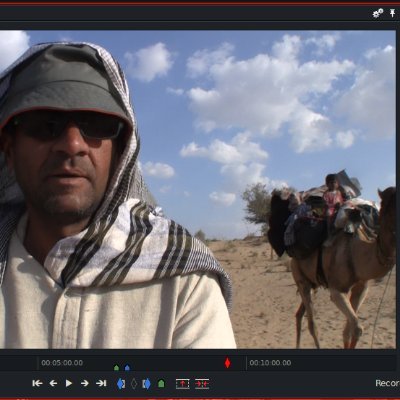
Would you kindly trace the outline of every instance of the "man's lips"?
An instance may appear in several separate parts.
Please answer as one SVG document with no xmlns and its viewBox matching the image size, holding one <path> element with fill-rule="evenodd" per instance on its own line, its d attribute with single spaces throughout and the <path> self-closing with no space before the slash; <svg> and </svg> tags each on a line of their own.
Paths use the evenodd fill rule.
<svg viewBox="0 0 400 400">
<path fill-rule="evenodd" d="M 81 171 L 64 169 L 53 172 L 47 176 L 52 177 L 74 177 L 87 178 L 87 175 Z"/>
<path fill-rule="evenodd" d="M 88 180 L 88 176 L 84 173 L 80 171 L 72 170 L 68 170 L 64 169 L 66 170 L 60 170 L 53 172 L 46 177 L 46 179 L 56 180 L 63 181 L 71 181 L 71 182 L 75 180 L 84 179 Z"/>
</svg>

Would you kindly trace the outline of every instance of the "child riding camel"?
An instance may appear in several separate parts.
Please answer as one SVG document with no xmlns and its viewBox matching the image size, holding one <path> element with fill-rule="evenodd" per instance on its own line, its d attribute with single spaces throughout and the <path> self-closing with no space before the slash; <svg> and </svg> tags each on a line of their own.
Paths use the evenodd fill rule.
<svg viewBox="0 0 400 400">
<path fill-rule="evenodd" d="M 323 199 L 325 200 L 326 206 L 325 210 L 325 214 L 327 221 L 328 239 L 334 231 L 334 222 L 337 212 L 344 201 L 341 191 L 339 189 L 339 184 L 337 179 L 336 174 L 328 174 L 325 179 L 325 181 L 327 188 L 323 195 Z"/>
</svg>

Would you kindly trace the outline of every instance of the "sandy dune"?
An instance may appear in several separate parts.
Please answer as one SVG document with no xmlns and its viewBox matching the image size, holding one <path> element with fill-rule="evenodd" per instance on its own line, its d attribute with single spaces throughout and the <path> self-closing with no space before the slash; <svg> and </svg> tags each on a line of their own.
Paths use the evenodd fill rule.
<svg viewBox="0 0 400 400">
<path fill-rule="evenodd" d="M 261 237 L 251 237 L 246 240 L 212 241 L 207 243 L 216 257 L 231 277 L 234 285 L 234 301 L 231 315 L 238 348 L 290 349 L 295 347 L 295 313 L 300 303 L 300 297 L 290 271 L 288 258 L 278 259 L 275 254 L 272 260 L 269 244 Z M 373 282 L 368 295 L 358 314 L 365 329 L 357 348 L 395 348 L 396 328 L 396 307 L 395 298 L 396 274 L 394 268 L 391 273 L 379 282 Z M 343 315 L 330 300 L 328 291 L 320 288 L 314 297 L 316 317 L 321 348 L 342 348 L 342 332 L 345 320 Z M 308 331 L 306 322 L 304 319 L 302 334 L 302 348 L 314 348 L 314 343 Z"/>
</svg>

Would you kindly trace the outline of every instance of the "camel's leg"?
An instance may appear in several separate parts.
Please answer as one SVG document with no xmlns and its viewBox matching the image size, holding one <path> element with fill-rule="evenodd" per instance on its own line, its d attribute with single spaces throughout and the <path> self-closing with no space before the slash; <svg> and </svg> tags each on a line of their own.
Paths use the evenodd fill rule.
<svg viewBox="0 0 400 400">
<path fill-rule="evenodd" d="M 297 282 L 302 301 L 303 306 L 307 315 L 308 324 L 308 328 L 317 348 L 320 348 L 318 337 L 317 329 L 316 325 L 314 321 L 314 314 L 313 305 L 311 297 L 311 288 L 309 284 L 300 282 Z M 298 313 L 302 311 L 303 310 L 299 309 Z"/>
<path fill-rule="evenodd" d="M 296 313 L 296 348 L 300 348 L 301 331 L 302 319 L 305 313 L 305 307 L 303 303 L 302 301 Z"/>
<path fill-rule="evenodd" d="M 301 268 L 301 262 L 293 257 L 291 261 L 291 266 L 292 274 L 297 286 L 302 302 L 296 314 L 297 340 L 297 347 L 300 347 L 301 325 L 302 318 L 305 312 L 307 314 L 308 328 L 314 340 L 316 347 L 320 348 L 316 326 L 314 322 L 314 317 L 313 306 L 311 296 L 311 292 L 312 288 L 310 283 L 307 279 L 303 274 Z"/>
<path fill-rule="evenodd" d="M 341 312 L 346 316 L 349 327 L 346 327 L 348 332 L 344 338 L 346 341 L 344 344 L 346 348 L 355 348 L 356 344 L 362 333 L 362 328 L 348 296 L 347 294 L 338 291 L 334 289 L 330 289 L 331 299 Z M 350 343 L 347 339 L 351 338 Z"/>
<path fill-rule="evenodd" d="M 350 301 L 354 311 L 357 313 L 357 312 L 365 299 L 369 288 L 368 282 L 359 282 L 353 286 L 351 290 L 351 294 Z"/>
<path fill-rule="evenodd" d="M 352 307 L 356 315 L 358 311 L 366 297 L 368 290 L 368 282 L 359 282 L 353 286 L 351 290 L 350 301 Z M 354 341 L 355 338 L 352 338 L 350 334 L 350 325 L 347 320 L 343 333 L 343 339 L 345 348 L 350 346 L 351 341 Z"/>
</svg>

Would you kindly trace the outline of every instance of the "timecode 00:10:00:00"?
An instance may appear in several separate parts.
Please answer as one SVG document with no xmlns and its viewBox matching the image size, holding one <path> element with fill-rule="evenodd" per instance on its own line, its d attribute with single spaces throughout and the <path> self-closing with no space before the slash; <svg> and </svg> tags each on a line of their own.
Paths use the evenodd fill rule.
<svg viewBox="0 0 400 400">
<path fill-rule="evenodd" d="M 289 359 L 282 359 L 284 360 L 276 359 L 250 359 L 249 362 L 249 366 L 252 367 L 279 367 L 283 366 L 286 367 L 290 367 L 291 365 L 291 360 Z"/>
</svg>

